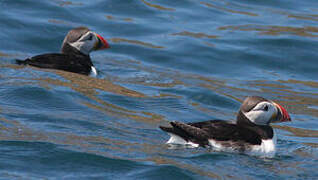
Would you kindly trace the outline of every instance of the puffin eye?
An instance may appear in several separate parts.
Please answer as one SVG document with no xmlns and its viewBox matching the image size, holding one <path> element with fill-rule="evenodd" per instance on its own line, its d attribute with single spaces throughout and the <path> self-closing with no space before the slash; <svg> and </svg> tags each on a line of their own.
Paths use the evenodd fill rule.
<svg viewBox="0 0 318 180">
<path fill-rule="evenodd" d="M 88 36 L 88 40 L 92 40 L 93 36 L 91 34 Z"/>
<path fill-rule="evenodd" d="M 267 104 L 264 108 L 264 111 L 268 111 L 268 106 Z"/>
</svg>

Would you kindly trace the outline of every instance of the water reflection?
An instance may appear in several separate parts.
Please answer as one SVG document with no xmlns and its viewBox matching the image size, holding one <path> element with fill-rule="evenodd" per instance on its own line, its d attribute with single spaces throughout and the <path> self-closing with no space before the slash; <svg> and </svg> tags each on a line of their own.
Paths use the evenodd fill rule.
<svg viewBox="0 0 318 180">
<path fill-rule="evenodd" d="M 272 36 L 282 35 L 286 33 L 289 34 L 306 37 L 318 37 L 318 28 L 313 26 L 294 27 L 290 26 L 284 26 L 268 25 L 248 24 L 244 25 L 238 25 L 222 26 L 218 28 L 218 30 L 222 30 L 241 31 L 256 31 L 263 35 L 274 35 Z"/>
<path fill-rule="evenodd" d="M 123 118 L 128 118 L 133 120 L 140 121 L 146 123 L 157 123 L 164 120 L 164 117 L 150 112 L 140 112 L 129 110 L 123 107 L 117 106 L 102 99 L 97 96 L 98 94 L 96 90 L 104 91 L 131 97 L 138 98 L 147 98 L 144 94 L 123 87 L 115 84 L 107 80 L 103 79 L 99 79 L 68 72 L 60 71 L 55 72 L 59 75 L 70 81 L 68 82 L 63 82 L 51 79 L 43 79 L 41 78 L 36 80 L 47 82 L 45 83 L 62 86 L 69 87 L 78 92 L 93 100 L 99 104 L 99 105 L 88 103 L 90 102 L 81 102 L 85 105 L 89 107 L 106 113 L 112 116 L 117 116 Z"/>
<path fill-rule="evenodd" d="M 288 132 L 293 133 L 290 135 L 294 136 L 299 137 L 316 137 L 317 139 L 318 135 L 318 131 L 317 130 L 313 130 L 297 128 L 285 126 L 274 125 L 275 128 L 277 128 L 288 131 Z"/>
<path fill-rule="evenodd" d="M 72 24 L 72 23 L 61 20 L 55 19 L 49 19 L 48 22 L 51 23 L 55 24 L 64 25 L 73 26 L 71 25 L 75 26 L 75 24 Z"/>
<path fill-rule="evenodd" d="M 81 6 L 84 4 L 80 2 L 76 2 L 65 0 L 54 0 L 55 2 L 59 4 L 59 5 L 63 7 L 64 6 L 78 5 Z"/>
<path fill-rule="evenodd" d="M 163 165 L 168 164 L 173 165 L 182 169 L 186 169 L 192 172 L 194 172 L 200 175 L 205 176 L 216 179 L 223 179 L 220 176 L 210 171 L 204 171 L 203 169 L 193 166 L 192 165 L 179 162 L 178 162 L 174 160 L 162 157 L 151 157 L 153 158 L 148 158 L 141 161 L 150 161 L 155 163 L 159 165 Z"/>
<path fill-rule="evenodd" d="M 171 35 L 186 36 L 197 38 L 207 38 L 214 39 L 220 37 L 215 35 L 210 35 L 203 33 L 198 33 L 186 31 L 182 31 L 184 32 L 174 33 Z"/>
<path fill-rule="evenodd" d="M 242 11 L 230 9 L 231 8 L 227 8 L 220 6 L 215 5 L 211 3 L 204 2 L 200 2 L 201 4 L 206 6 L 207 7 L 212 8 L 226 12 L 232 13 L 234 14 L 238 14 L 252 16 L 258 16 L 258 14 L 249 12 Z"/>
<path fill-rule="evenodd" d="M 144 46 L 150 48 L 155 48 L 160 49 L 165 47 L 162 46 L 154 45 L 150 43 L 144 42 L 137 40 L 132 40 L 121 38 L 111 38 L 111 41 L 114 43 L 119 43 L 123 42 L 132 44 Z"/>
<path fill-rule="evenodd" d="M 133 22 L 134 21 L 133 18 L 125 18 L 117 17 L 110 15 L 105 15 L 105 17 L 109 20 L 122 21 L 129 22 Z"/>
<path fill-rule="evenodd" d="M 175 11 L 175 9 L 171 8 L 169 8 L 156 4 L 151 3 L 145 0 L 141 0 L 141 2 L 142 2 L 146 5 L 150 7 L 154 8 L 158 10 L 171 11 Z"/>
<path fill-rule="evenodd" d="M 286 16 L 287 18 L 291 18 L 301 20 L 307 20 L 314 21 L 318 21 L 318 15 L 316 14 L 310 14 L 315 10 L 311 10 L 307 11 L 309 12 L 308 14 L 302 13 L 297 13 L 281 10 L 273 9 L 269 9 L 271 12 L 282 15 Z"/>
<path fill-rule="evenodd" d="M 1 53 L 0 51 L 0 57 L 9 57 L 10 55 L 9 54 Z"/>
</svg>

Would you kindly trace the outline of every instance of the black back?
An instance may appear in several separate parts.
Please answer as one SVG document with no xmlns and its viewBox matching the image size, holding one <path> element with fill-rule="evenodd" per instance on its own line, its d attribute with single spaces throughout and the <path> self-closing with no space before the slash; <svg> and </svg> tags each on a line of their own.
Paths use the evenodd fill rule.
<svg viewBox="0 0 318 180">
<path fill-rule="evenodd" d="M 23 61 L 19 60 L 17 60 L 18 65 L 19 64 L 26 64 L 37 67 L 42 68 L 56 69 L 77 73 L 87 75 L 91 72 L 91 66 L 93 66 L 89 56 L 81 54 L 66 54 L 52 53 L 50 54 L 44 54 L 32 57 Z"/>
<path fill-rule="evenodd" d="M 260 145 L 263 139 L 268 139 L 273 137 L 273 129 L 269 126 L 244 126 L 240 126 L 236 124 L 229 122 L 221 120 L 209 120 L 211 121 L 206 121 L 194 123 L 188 123 L 188 124 L 177 122 L 171 122 L 172 127 L 167 127 L 159 126 L 164 131 L 175 134 L 181 137 L 187 141 L 190 141 L 198 144 L 203 147 L 209 144 L 208 140 L 211 139 L 218 141 L 233 143 L 244 148 L 246 144 L 255 145 Z"/>
</svg>

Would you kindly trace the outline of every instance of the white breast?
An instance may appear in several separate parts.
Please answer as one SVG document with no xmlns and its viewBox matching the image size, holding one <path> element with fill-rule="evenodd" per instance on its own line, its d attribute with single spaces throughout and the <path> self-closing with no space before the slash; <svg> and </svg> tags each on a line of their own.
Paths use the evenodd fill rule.
<svg viewBox="0 0 318 180">
<path fill-rule="evenodd" d="M 255 155 L 263 157 L 274 157 L 274 156 L 276 152 L 276 143 L 277 139 L 274 131 L 274 135 L 272 139 L 264 140 L 263 139 L 261 145 L 256 145 L 252 146 L 251 150 L 249 154 Z"/>
</svg>

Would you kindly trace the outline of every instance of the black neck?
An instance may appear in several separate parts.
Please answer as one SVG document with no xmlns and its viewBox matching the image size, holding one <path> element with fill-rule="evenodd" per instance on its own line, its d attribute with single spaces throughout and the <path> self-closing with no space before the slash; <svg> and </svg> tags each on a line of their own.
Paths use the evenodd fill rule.
<svg viewBox="0 0 318 180">
<path fill-rule="evenodd" d="M 78 50 L 75 48 L 71 46 L 68 43 L 64 43 L 62 47 L 61 52 L 62 54 L 66 54 L 74 56 L 80 56 L 79 60 L 80 59 L 81 59 L 85 61 L 89 66 L 93 66 L 93 64 L 91 60 L 89 55 L 86 55 L 82 53 Z"/>
<path fill-rule="evenodd" d="M 67 43 L 64 43 L 61 50 L 61 53 L 66 54 L 73 54 L 85 56 L 89 56 L 82 53 L 78 50 Z"/>
<path fill-rule="evenodd" d="M 238 115 L 237 116 L 237 125 L 248 129 L 253 131 L 260 135 L 262 139 L 269 139 L 273 138 L 273 130 L 271 126 L 267 125 L 258 125 L 251 122 L 240 110 Z"/>
</svg>

